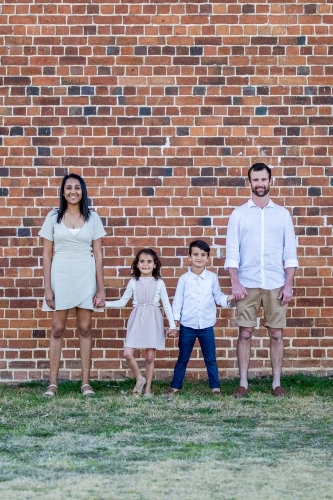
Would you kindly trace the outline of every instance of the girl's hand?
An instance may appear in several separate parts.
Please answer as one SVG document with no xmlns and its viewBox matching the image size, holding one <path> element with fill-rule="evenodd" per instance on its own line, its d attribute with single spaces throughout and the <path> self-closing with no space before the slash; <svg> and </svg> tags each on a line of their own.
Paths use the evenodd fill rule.
<svg viewBox="0 0 333 500">
<path fill-rule="evenodd" d="M 53 310 L 55 310 L 54 295 L 52 289 L 49 289 L 45 290 L 45 299 L 47 306 Z"/>
<path fill-rule="evenodd" d="M 104 291 L 102 292 L 97 291 L 97 292 L 95 296 L 93 301 L 94 305 L 98 308 L 106 306 L 105 305 L 105 298 Z"/>
<path fill-rule="evenodd" d="M 167 336 L 172 338 L 176 338 L 178 333 L 176 329 L 168 329 L 166 333 Z"/>
</svg>

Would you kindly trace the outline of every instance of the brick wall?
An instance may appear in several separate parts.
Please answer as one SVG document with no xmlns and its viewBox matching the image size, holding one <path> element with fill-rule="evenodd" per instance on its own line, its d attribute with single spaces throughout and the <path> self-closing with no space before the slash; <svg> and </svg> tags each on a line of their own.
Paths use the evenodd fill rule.
<svg viewBox="0 0 333 500">
<path fill-rule="evenodd" d="M 58 189 L 63 175 L 73 171 L 85 177 L 92 203 L 104 221 L 108 235 L 104 240 L 106 290 L 109 298 L 118 298 L 129 278 L 129 268 L 136 250 L 145 245 L 157 248 L 163 260 L 163 274 L 172 298 L 178 277 L 185 271 L 188 243 L 194 238 L 205 238 L 212 246 L 212 269 L 218 271 L 223 289 L 230 290 L 228 276 L 224 269 L 226 222 L 234 207 L 245 202 L 250 193 L 245 179 L 247 170 L 254 161 L 263 160 L 272 166 L 275 179 L 271 197 L 292 212 L 298 238 L 300 265 L 296 279 L 296 287 L 285 333 L 286 356 L 285 372 L 308 371 L 324 374 L 333 373 L 333 314 L 332 241 L 333 130 L 332 107 L 333 62 L 332 3 L 325 0 L 314 3 L 299 1 L 166 1 L 58 0 L 48 3 L 37 0 L 3 0 L 0 15 L 0 155 L 0 239 L 1 243 L 0 306 L 0 376 L 3 381 L 44 378 L 48 376 L 47 352 L 50 318 L 40 310 L 43 293 L 41 247 L 37 233 L 49 208 L 57 206 Z M 93 378 L 121 377 L 129 373 L 121 356 L 126 322 L 130 309 L 112 310 L 94 316 Z M 237 376 L 235 349 L 237 334 L 232 311 L 219 310 L 216 332 L 221 377 Z M 78 340 L 74 333 L 75 318 L 71 317 L 64 345 L 61 378 L 79 378 Z M 270 373 L 269 344 L 264 327 L 259 328 L 253 343 L 252 374 Z M 166 351 L 157 353 L 157 377 L 170 375 L 177 351 L 175 342 L 168 339 Z M 190 363 L 192 377 L 205 376 L 205 369 L 197 349 Z"/>
</svg>

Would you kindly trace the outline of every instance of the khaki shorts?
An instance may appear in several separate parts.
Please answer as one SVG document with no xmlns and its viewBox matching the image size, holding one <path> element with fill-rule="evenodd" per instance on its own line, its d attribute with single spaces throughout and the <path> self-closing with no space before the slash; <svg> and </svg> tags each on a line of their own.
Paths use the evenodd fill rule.
<svg viewBox="0 0 333 500">
<path fill-rule="evenodd" d="M 257 324 L 257 319 L 260 307 L 262 305 L 264 312 L 265 322 L 265 326 L 271 328 L 284 328 L 286 325 L 286 316 L 287 304 L 282 306 L 281 303 L 281 299 L 277 298 L 282 287 L 279 288 L 271 290 L 266 290 L 258 288 L 246 288 L 248 294 L 243 299 L 236 301 L 238 318 L 237 322 L 238 326 L 247 327 L 255 327 Z"/>
</svg>

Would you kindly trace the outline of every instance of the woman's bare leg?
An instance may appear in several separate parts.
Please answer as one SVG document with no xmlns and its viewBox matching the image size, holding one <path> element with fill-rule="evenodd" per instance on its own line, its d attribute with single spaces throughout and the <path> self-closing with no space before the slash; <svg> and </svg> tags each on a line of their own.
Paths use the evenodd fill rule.
<svg viewBox="0 0 333 500">
<path fill-rule="evenodd" d="M 54 311 L 52 314 L 52 324 L 50 340 L 49 356 L 50 368 L 50 384 L 57 386 L 57 382 L 60 363 L 61 352 L 62 348 L 62 342 L 66 327 L 67 318 L 68 314 L 68 310 L 62 310 L 58 311 Z M 51 393 L 56 391 L 56 387 L 51 387 L 50 389 Z"/>
<path fill-rule="evenodd" d="M 76 308 L 76 317 L 77 329 L 79 334 L 80 346 L 81 363 L 82 371 L 82 386 L 88 384 L 89 384 L 91 363 L 91 350 L 92 346 L 91 327 L 91 321 L 92 311 L 87 309 Z"/>
</svg>

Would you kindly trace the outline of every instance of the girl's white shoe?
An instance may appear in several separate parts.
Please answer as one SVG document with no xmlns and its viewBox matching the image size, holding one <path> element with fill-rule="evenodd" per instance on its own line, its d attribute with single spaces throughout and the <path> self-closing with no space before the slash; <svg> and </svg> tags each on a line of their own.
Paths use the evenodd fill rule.
<svg viewBox="0 0 333 500">
<path fill-rule="evenodd" d="M 44 396 L 49 397 L 54 397 L 57 392 L 58 388 L 57 385 L 53 384 L 50 384 L 47 389 L 47 391 L 43 393 Z M 55 391 L 49 390 L 51 388 L 54 387 L 55 389 Z"/>
<path fill-rule="evenodd" d="M 90 385 L 88 384 L 83 384 L 81 388 L 82 395 L 85 396 L 94 395 L 95 393 L 92 389 Z"/>
</svg>

